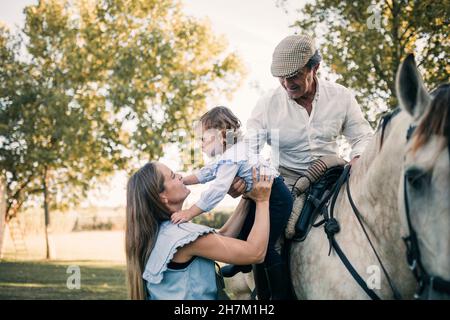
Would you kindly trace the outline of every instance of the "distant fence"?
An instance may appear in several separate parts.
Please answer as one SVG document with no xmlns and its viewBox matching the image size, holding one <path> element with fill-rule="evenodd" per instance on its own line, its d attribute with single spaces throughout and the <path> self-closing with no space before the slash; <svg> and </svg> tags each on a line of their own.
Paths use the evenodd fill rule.
<svg viewBox="0 0 450 320">
<path fill-rule="evenodd" d="M 125 208 L 120 207 L 116 208 L 83 208 L 71 211 L 63 212 L 54 211 L 50 213 L 50 224 L 49 229 L 50 233 L 66 233 L 82 231 L 112 231 L 125 230 L 126 219 L 125 212 Z M 17 217 L 19 223 L 25 235 L 35 235 L 44 233 L 44 214 L 42 209 L 34 208 L 20 213 Z M 205 213 L 195 218 L 193 222 L 209 226 L 215 228 L 220 228 L 226 222 L 231 212 L 230 208 L 216 210 L 211 213 Z"/>
<path fill-rule="evenodd" d="M 125 237 L 125 208 L 90 208 L 64 212 L 51 212 L 50 217 L 49 237 L 50 249 L 52 259 L 69 260 L 104 260 L 125 261 L 124 251 Z M 11 233 L 12 222 L 6 229 L 3 257 L 7 259 L 41 259 L 45 257 L 44 217 L 43 210 L 38 209 L 28 210 L 20 213 L 14 222 L 14 225 L 19 225 L 20 229 L 15 233 L 23 235 L 22 243 L 26 250 L 18 250 L 17 243 Z M 225 222 L 229 216 L 230 210 L 225 209 L 201 215 L 195 218 L 194 222 L 216 228 L 220 228 Z"/>
<path fill-rule="evenodd" d="M 50 217 L 49 236 L 50 254 L 52 259 L 74 259 L 124 260 L 124 242 L 125 214 L 122 208 L 90 208 L 66 212 L 51 212 Z M 46 255 L 46 246 L 44 234 L 44 215 L 42 210 L 36 209 L 22 212 L 15 218 L 10 221 L 4 233 L 4 240 L 1 258 L 18 260 L 25 259 L 43 259 Z M 111 244 L 115 248 L 108 248 Z"/>
<path fill-rule="evenodd" d="M 65 233 L 81 231 L 118 230 L 124 230 L 125 226 L 125 215 L 124 208 L 90 208 L 64 212 L 50 212 L 50 222 L 49 231 L 52 233 Z M 45 223 L 43 210 L 36 209 L 30 210 L 20 213 L 17 218 L 18 219 L 23 230 L 28 235 L 43 234 Z"/>
</svg>

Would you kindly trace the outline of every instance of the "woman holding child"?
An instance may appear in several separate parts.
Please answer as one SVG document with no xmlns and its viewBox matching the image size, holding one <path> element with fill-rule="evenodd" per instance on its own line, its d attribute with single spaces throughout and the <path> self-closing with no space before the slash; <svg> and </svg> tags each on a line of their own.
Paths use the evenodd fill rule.
<svg viewBox="0 0 450 320">
<path fill-rule="evenodd" d="M 229 263 L 226 271 L 233 274 L 252 267 L 245 265 L 256 264 L 254 269 L 256 289 L 259 299 L 288 299 L 290 286 L 287 272 L 279 254 L 275 249 L 275 243 L 283 232 L 292 208 L 292 199 L 289 191 L 276 171 L 256 155 L 251 155 L 241 134 L 239 121 L 226 107 L 215 107 L 201 118 L 202 130 L 202 149 L 209 156 L 219 158 L 215 162 L 184 178 L 175 174 L 162 163 L 148 163 L 130 178 L 127 189 L 127 217 L 126 248 L 129 286 L 132 299 L 218 299 L 214 261 Z M 211 228 L 187 222 L 197 215 L 211 210 L 223 199 L 236 176 L 245 180 L 247 194 L 240 202 L 234 213 L 218 232 Z M 181 210 L 184 201 L 190 192 L 185 185 L 212 182 L 210 186 L 201 196 L 198 202 L 187 210 Z M 255 166 L 261 169 L 258 175 Z"/>
</svg>

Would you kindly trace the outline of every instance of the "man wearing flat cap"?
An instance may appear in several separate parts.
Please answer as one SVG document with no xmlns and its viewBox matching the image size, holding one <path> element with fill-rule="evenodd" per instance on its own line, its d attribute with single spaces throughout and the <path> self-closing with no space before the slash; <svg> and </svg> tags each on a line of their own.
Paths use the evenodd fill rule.
<svg viewBox="0 0 450 320">
<path fill-rule="evenodd" d="M 247 135 L 254 152 L 259 153 L 267 141 L 272 148 L 272 164 L 277 167 L 290 190 L 301 173 L 308 169 L 311 163 L 319 157 L 327 155 L 338 155 L 337 139 L 342 133 L 352 147 L 351 162 L 355 161 L 364 150 L 372 135 L 372 129 L 364 117 L 358 104 L 350 90 L 338 84 L 320 79 L 316 75 L 320 64 L 321 58 L 312 38 L 306 35 L 293 35 L 285 38 L 277 45 L 273 53 L 271 72 L 273 76 L 279 78 L 280 86 L 262 97 L 257 103 L 247 123 Z M 255 265 L 253 269 L 257 294 L 259 299 L 287 299 L 290 286 L 288 273 L 283 261 L 269 268 L 262 265 Z M 249 272 L 244 267 L 231 265 L 223 268 L 223 275 L 230 276 L 240 271 Z M 243 188 L 241 180 L 236 182 L 229 191 L 232 196 L 237 196 Z M 266 292 L 269 286 L 271 293 Z"/>
<path fill-rule="evenodd" d="M 320 79 L 316 76 L 321 60 L 321 56 L 315 46 L 314 39 L 307 35 L 293 35 L 285 38 L 277 45 L 273 53 L 271 72 L 273 76 L 278 78 L 281 85 L 261 98 L 257 103 L 247 124 L 247 129 L 250 135 L 258 132 L 258 146 L 260 150 L 266 142 L 272 146 L 272 160 L 279 170 L 289 188 L 292 187 L 301 172 L 307 169 L 313 160 L 326 155 L 338 155 L 337 139 L 342 133 L 353 149 L 350 156 L 353 162 L 360 156 L 372 135 L 372 130 L 369 124 L 365 119 L 357 102 L 350 90 L 338 84 Z"/>
</svg>

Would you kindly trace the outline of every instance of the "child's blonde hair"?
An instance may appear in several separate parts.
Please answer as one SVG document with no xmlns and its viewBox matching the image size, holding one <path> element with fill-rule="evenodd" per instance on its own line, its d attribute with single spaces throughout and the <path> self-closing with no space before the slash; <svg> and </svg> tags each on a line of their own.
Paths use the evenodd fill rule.
<svg viewBox="0 0 450 320">
<path fill-rule="evenodd" d="M 201 124 L 203 130 L 216 129 L 221 131 L 226 144 L 234 144 L 238 142 L 242 137 L 242 133 L 240 128 L 241 124 L 240 120 L 233 114 L 231 110 L 226 107 L 222 106 L 218 106 L 213 108 L 204 114 L 200 119 Z"/>
</svg>

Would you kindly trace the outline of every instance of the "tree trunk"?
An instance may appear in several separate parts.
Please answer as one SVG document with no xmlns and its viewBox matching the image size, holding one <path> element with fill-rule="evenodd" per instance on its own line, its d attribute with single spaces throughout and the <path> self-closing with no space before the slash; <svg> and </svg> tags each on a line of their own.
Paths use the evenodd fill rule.
<svg viewBox="0 0 450 320">
<path fill-rule="evenodd" d="M 47 178 L 47 169 L 45 169 L 44 174 L 43 185 L 44 203 L 44 207 L 45 227 L 45 231 L 46 251 L 46 259 L 50 259 L 50 250 L 48 232 L 48 227 L 50 223 L 49 211 L 48 206 L 48 199 Z"/>
<path fill-rule="evenodd" d="M 3 255 L 2 256 L 3 250 L 2 252 L 4 236 L 6 224 L 6 183 L 2 176 L 0 176 L 0 259 L 1 259 Z"/>
</svg>

